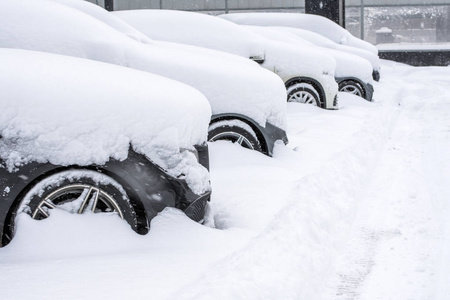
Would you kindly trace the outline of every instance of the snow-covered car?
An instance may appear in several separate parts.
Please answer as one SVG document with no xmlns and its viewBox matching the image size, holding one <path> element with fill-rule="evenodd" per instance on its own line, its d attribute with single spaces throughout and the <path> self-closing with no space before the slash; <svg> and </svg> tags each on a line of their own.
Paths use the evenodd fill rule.
<svg viewBox="0 0 450 300">
<path fill-rule="evenodd" d="M 208 169 L 209 162 L 206 134 L 211 114 L 209 103 L 203 95 L 192 87 L 163 77 L 132 69 L 89 60 L 40 52 L 14 49 L 0 49 L 0 83 L 2 87 L 0 118 L 0 247 L 8 244 L 14 235 L 15 219 L 19 213 L 26 212 L 35 220 L 50 217 L 52 209 L 61 209 L 73 213 L 93 212 L 115 214 L 129 223 L 133 230 L 141 234 L 148 233 L 151 219 L 166 207 L 176 207 L 184 211 L 188 217 L 196 221 L 203 220 L 206 205 L 211 193 Z"/>
<path fill-rule="evenodd" d="M 286 110 L 284 83 L 272 73 L 259 67 L 258 63 L 230 54 L 201 48 L 170 43 L 152 41 L 102 8 L 86 1 L 14 0 L 0 1 L 0 47 L 27 49 L 79 57 L 106 62 L 158 74 L 187 84 L 195 88 L 205 95 L 211 105 L 212 113 L 208 140 L 222 139 L 235 141 L 246 147 L 271 155 L 276 140 L 282 140 L 287 143 L 285 114 Z M 175 91 L 166 90 L 168 94 Z M 177 95 L 182 98 L 182 94 Z"/>
<path fill-rule="evenodd" d="M 363 98 L 369 101 L 372 101 L 373 93 L 372 65 L 367 60 L 355 55 L 334 49 L 322 48 L 290 32 L 293 31 L 300 30 L 295 28 L 245 25 L 240 25 L 270 39 L 284 43 L 287 43 L 295 45 L 300 49 L 307 47 L 318 47 L 322 50 L 333 56 L 336 61 L 335 79 L 339 86 L 339 91 L 354 94 Z"/>
<path fill-rule="evenodd" d="M 327 109 L 338 109 L 337 98 L 338 87 L 333 77 L 336 62 L 330 55 L 312 48 L 305 48 L 300 50 L 296 47 L 288 44 L 281 44 L 273 41 L 233 23 L 213 16 L 192 12 L 187 12 L 171 10 L 130 10 L 113 12 L 114 14 L 152 39 L 198 46 L 222 51 L 238 55 L 255 60 L 263 67 L 277 74 L 283 81 L 287 90 L 287 97 L 288 101 L 311 103 Z"/>
<path fill-rule="evenodd" d="M 320 35 L 323 39 L 313 35 L 304 38 L 317 45 L 321 42 L 320 46 L 349 52 L 362 57 L 370 61 L 373 67 L 373 79 L 377 81 L 380 79 L 380 65 L 377 48 L 373 45 L 354 36 L 348 31 L 332 21 L 324 17 L 312 14 L 292 13 L 234 13 L 230 14 L 225 14 L 218 16 L 238 24 L 245 25 L 270 26 L 277 26 L 288 27 L 306 30 Z"/>
</svg>

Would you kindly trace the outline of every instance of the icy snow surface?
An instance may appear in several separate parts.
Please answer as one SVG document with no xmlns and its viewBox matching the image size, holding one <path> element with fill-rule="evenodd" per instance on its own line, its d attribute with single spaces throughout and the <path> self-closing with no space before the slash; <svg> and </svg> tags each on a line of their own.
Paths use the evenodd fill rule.
<svg viewBox="0 0 450 300">
<path fill-rule="evenodd" d="M 450 189 L 450 68 L 416 68 L 384 61 L 382 80 L 375 84 L 375 102 L 371 103 L 349 94 L 340 94 L 340 111 L 327 111 L 311 106 L 288 103 L 288 125 L 289 145 L 277 144 L 273 159 L 226 142 L 211 143 L 210 148 L 213 191 L 211 206 L 215 228 L 197 224 L 175 209 L 167 209 L 152 220 L 150 233 L 144 237 L 134 234 L 125 222 L 111 216 L 52 214 L 52 218 L 37 222 L 24 215 L 19 217 L 17 235 L 10 245 L 0 250 L 0 286 L 3 299 L 297 299 L 447 299 L 450 294 L 450 229 L 448 196 Z"/>
</svg>

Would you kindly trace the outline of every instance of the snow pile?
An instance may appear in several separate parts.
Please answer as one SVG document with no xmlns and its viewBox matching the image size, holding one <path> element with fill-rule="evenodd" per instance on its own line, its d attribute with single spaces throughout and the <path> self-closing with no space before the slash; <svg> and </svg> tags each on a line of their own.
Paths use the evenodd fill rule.
<svg viewBox="0 0 450 300">
<path fill-rule="evenodd" d="M 186 174 L 188 183 L 198 194 L 208 187 L 208 175 L 206 169 L 199 165 L 194 155 L 185 149 L 193 150 L 193 145 L 204 143 L 211 112 L 208 103 L 203 95 L 189 86 L 151 74 L 117 66 L 87 60 L 23 50 L 0 49 L 0 80 L 3 86 L 1 99 L 2 109 L 0 113 L 0 156 L 10 171 L 21 165 L 34 161 L 65 165 L 77 164 L 82 165 L 103 164 L 111 158 L 123 160 L 127 157 L 130 145 L 138 152 L 143 154 L 174 176 Z"/>
<path fill-rule="evenodd" d="M 182 47 L 160 43 L 143 44 L 108 26 L 118 21 L 116 17 L 105 10 L 100 18 L 99 11 L 89 15 L 81 11 L 52 1 L 42 0 L 37 1 L 27 0 L 16 1 L 1 1 L 0 6 L 0 47 L 28 49 L 92 59 L 129 67 L 168 77 L 190 85 L 202 92 L 210 102 L 213 114 L 230 113 L 246 115 L 263 126 L 268 122 L 283 129 L 285 128 L 285 102 L 286 98 L 284 85 L 278 77 L 260 68 L 256 63 L 239 59 L 229 59 L 229 54 L 220 55 L 215 51 L 208 54 L 206 49 L 197 52 L 193 47 L 189 51 Z M 93 14 L 102 20 L 92 18 Z"/>
<path fill-rule="evenodd" d="M 275 26 L 284 26 L 304 29 L 315 32 L 322 35 L 339 44 L 346 45 L 353 47 L 360 48 L 371 52 L 376 55 L 378 54 L 377 48 L 369 43 L 355 37 L 349 32 L 329 19 L 318 15 L 295 13 L 235 13 L 233 14 L 225 14 L 218 16 L 220 17 L 233 22 L 244 25 Z"/>
<path fill-rule="evenodd" d="M 306 105 L 288 104 L 288 131 L 290 145 L 276 145 L 273 158 L 224 142 L 210 143 L 212 186 L 211 216 L 217 228 L 212 228 L 195 223 L 176 209 L 167 209 L 152 220 L 150 233 L 143 237 L 130 232 L 126 223 L 108 216 L 58 216 L 41 221 L 32 220 L 27 216 L 21 219 L 15 239 L 0 251 L 2 294 L 4 298 L 38 299 L 53 298 L 80 299 L 117 298 L 156 299 L 386 299 L 393 295 L 397 299 L 415 298 L 426 299 L 443 299 L 448 295 L 449 245 L 448 199 L 449 173 L 449 114 L 449 68 L 413 68 L 405 65 L 384 63 L 385 76 L 375 84 L 375 102 L 368 102 L 348 94 L 340 94 L 340 110 L 329 111 Z M 349 244 L 359 218 L 371 225 L 365 233 L 368 244 Z M 365 252 L 351 257 L 355 264 L 338 263 L 348 247 L 358 250 L 358 246 L 367 247 L 369 254 L 374 253 L 367 269 Z M 346 293 L 341 282 L 362 285 L 365 278 L 369 281 L 354 293 Z M 51 281 L 52 289 L 41 289 Z M 411 138 L 417 143 L 404 143 Z M 434 227 L 438 222 L 444 227 Z"/>
</svg>

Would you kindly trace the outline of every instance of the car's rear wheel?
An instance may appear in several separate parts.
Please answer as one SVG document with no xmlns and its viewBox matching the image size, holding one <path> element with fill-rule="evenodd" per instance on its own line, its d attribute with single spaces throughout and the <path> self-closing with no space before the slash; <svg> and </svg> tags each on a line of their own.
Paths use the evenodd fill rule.
<svg viewBox="0 0 450 300">
<path fill-rule="evenodd" d="M 302 82 L 303 83 L 297 83 L 292 85 L 288 87 L 287 92 L 287 102 L 295 102 L 299 103 L 312 104 L 320 107 L 321 103 L 319 94 L 314 87 L 310 84 Z"/>
<path fill-rule="evenodd" d="M 245 148 L 258 151 L 263 152 L 262 146 L 258 139 L 256 134 L 250 126 L 244 122 L 239 120 L 234 119 L 232 120 L 222 120 L 214 123 L 209 126 L 208 135 L 208 141 L 214 142 L 212 141 L 225 140 L 230 141 L 238 144 Z"/>
<path fill-rule="evenodd" d="M 49 218 L 53 209 L 60 209 L 73 214 L 82 214 L 87 212 L 115 214 L 122 219 L 126 220 L 135 231 L 137 227 L 136 214 L 124 189 L 119 183 L 110 177 L 102 173 L 89 170 L 69 170 L 54 174 L 44 179 L 38 183 L 26 194 L 18 211 L 24 211 L 30 214 L 32 218 L 39 220 Z"/>
<path fill-rule="evenodd" d="M 344 92 L 356 95 L 357 96 L 364 97 L 364 91 L 361 85 L 358 83 L 352 80 L 346 80 L 339 83 L 339 90 L 340 92 Z"/>
</svg>

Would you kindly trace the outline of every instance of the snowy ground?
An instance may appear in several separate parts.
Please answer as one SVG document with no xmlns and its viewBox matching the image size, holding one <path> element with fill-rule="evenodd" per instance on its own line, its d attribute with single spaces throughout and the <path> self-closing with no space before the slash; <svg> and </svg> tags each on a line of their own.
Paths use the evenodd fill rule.
<svg viewBox="0 0 450 300">
<path fill-rule="evenodd" d="M 210 145 L 213 192 L 212 211 L 215 223 L 205 226 L 195 223 L 175 209 L 168 209 L 153 220 L 150 235 L 140 236 L 132 233 L 124 222 L 113 216 L 75 215 L 54 212 L 49 220 L 35 221 L 26 216 L 20 217 L 17 235 L 10 245 L 0 250 L 0 299 L 339 299 L 448 299 L 450 292 L 450 223 L 449 219 L 450 171 L 450 68 L 414 68 L 388 62 L 384 62 L 381 82 L 376 84 L 375 103 L 370 103 L 350 95 L 340 93 L 340 111 L 326 111 L 308 105 L 288 104 L 288 124 L 289 146 L 277 145 L 273 159 L 221 141 Z"/>
</svg>

